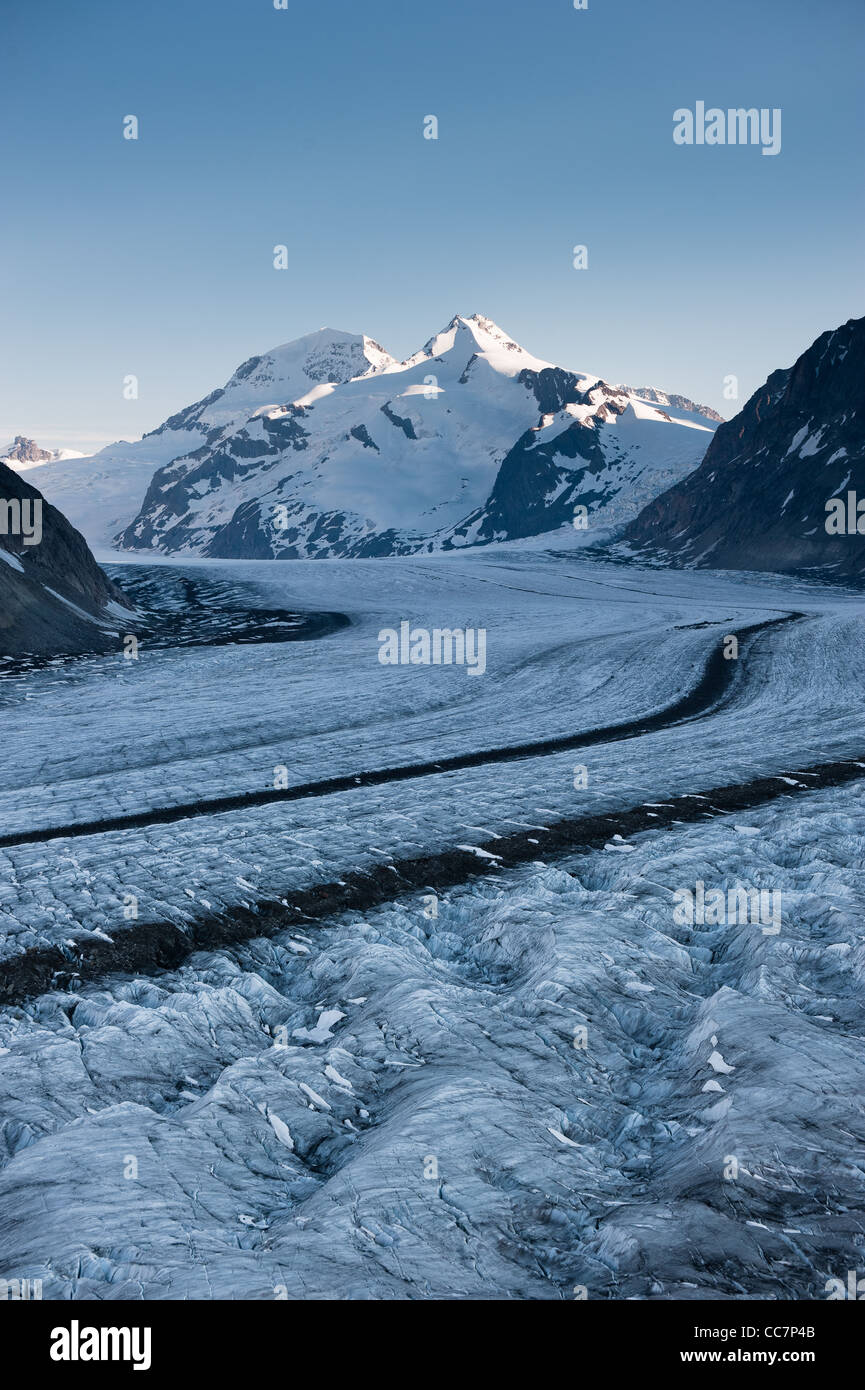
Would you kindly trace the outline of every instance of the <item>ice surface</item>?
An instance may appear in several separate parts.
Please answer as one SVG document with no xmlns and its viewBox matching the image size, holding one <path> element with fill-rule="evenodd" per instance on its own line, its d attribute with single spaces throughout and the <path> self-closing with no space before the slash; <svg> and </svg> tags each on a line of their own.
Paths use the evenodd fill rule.
<svg viewBox="0 0 865 1390">
<path fill-rule="evenodd" d="M 3 675 L 2 826 L 4 835 L 267 786 L 280 765 L 292 784 L 591 729 L 663 710 L 694 686 L 711 650 L 725 633 L 794 612 L 802 616 L 744 639 L 727 695 L 697 720 L 583 748 L 131 830 L 12 845 L 0 852 L 0 920 L 6 957 L 36 945 L 118 937 L 138 921 L 191 922 L 225 908 L 268 901 L 355 870 L 459 845 L 495 847 L 494 837 L 584 813 L 652 803 L 773 772 L 788 778 L 784 796 L 769 805 L 650 832 L 546 863 L 540 837 L 536 864 L 479 877 L 445 893 L 400 897 L 387 904 L 191 957 L 181 969 L 52 993 L 0 1010 L 0 1277 L 42 1279 L 48 1298 L 572 1298 L 580 1285 L 594 1298 L 821 1298 L 826 1280 L 862 1265 L 864 780 L 811 792 L 796 769 L 834 757 L 861 757 L 862 600 L 841 591 L 767 578 L 672 574 L 594 562 L 574 551 L 511 546 L 479 553 L 385 561 L 192 566 L 256 606 L 348 612 L 353 624 L 317 642 L 149 651 Z M 488 671 L 472 681 L 461 668 L 381 667 L 376 634 L 406 618 L 418 625 L 487 628 Z M 673 895 L 696 886 L 781 892 L 781 926 L 677 924 Z M 575 787 L 575 763 L 587 767 L 588 786 Z"/>
<path fill-rule="evenodd" d="M 295 934 L 194 958 L 180 971 L 42 999 L 1 1016 L 3 1272 L 43 1280 L 46 1298 L 571 1298 L 580 1285 L 594 1298 L 819 1298 L 827 1279 L 861 1263 L 863 1115 L 862 908 L 865 783 L 843 796 L 827 791 L 754 815 L 762 836 L 742 840 L 727 817 L 686 829 L 639 836 L 628 858 L 595 853 L 534 867 L 442 894 L 432 920 L 417 897 L 304 932 L 308 954 L 294 955 Z M 753 925 L 681 928 L 673 924 L 673 892 L 698 877 L 710 882 L 772 882 L 785 895 L 784 931 L 770 938 Z M 323 1036 L 322 1001 L 332 1026 Z"/>
<path fill-rule="evenodd" d="M 289 785 L 592 729 L 662 709 L 692 688 L 713 645 L 732 627 L 807 609 L 807 617 L 743 645 L 731 698 L 709 719 L 587 749 L 473 768 L 296 803 L 258 807 L 133 830 L 0 849 L 0 955 L 99 929 L 112 935 L 128 926 L 128 897 L 136 897 L 139 920 L 187 922 L 197 913 L 274 897 L 391 855 L 406 857 L 488 837 L 465 832 L 466 824 L 500 834 L 510 820 L 556 819 L 644 802 L 862 753 L 861 674 L 864 656 L 860 601 L 815 590 L 651 573 L 508 549 L 502 554 L 359 562 L 293 563 L 288 574 L 271 563 L 229 565 L 230 576 L 262 602 L 348 611 L 353 625 L 316 643 L 148 651 L 145 639 L 137 663 L 118 655 L 0 680 L 5 739 L 0 810 L 4 835 L 272 787 L 279 768 Z M 378 631 L 405 618 L 422 626 L 487 628 L 488 673 L 472 681 L 461 667 L 383 667 L 378 661 Z M 587 766 L 588 787 L 574 788 L 574 765 Z M 225 565 L 195 571 L 225 575 Z"/>
</svg>

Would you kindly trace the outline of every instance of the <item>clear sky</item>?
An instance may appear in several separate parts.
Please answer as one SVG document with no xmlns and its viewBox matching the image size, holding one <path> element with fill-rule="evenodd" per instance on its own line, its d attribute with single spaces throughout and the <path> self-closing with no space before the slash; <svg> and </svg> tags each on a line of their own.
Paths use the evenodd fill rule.
<svg viewBox="0 0 865 1390">
<path fill-rule="evenodd" d="M 735 413 L 722 391 L 726 375 L 739 377 L 740 405 L 776 366 L 788 365 L 825 329 L 863 313 L 865 6 L 858 0 L 595 0 L 582 12 L 567 0 L 287 0 L 285 11 L 259 0 L 0 0 L 2 227 L 0 444 L 16 433 L 79 449 L 136 436 L 222 383 L 244 358 L 325 325 L 369 334 L 400 358 L 417 348 L 455 313 L 486 313 L 536 355 L 619 382 L 657 385 Z M 773 158 L 750 146 L 677 146 L 672 139 L 674 109 L 710 106 L 782 108 L 782 150 Z M 122 139 L 123 116 L 139 117 L 140 139 Z M 123 400 L 123 378 L 139 377 L 139 400 Z M 588 246 L 588 270 L 572 268 L 575 244 Z M 439 140 L 423 139 L 423 117 L 438 117 Z M 275 244 L 288 246 L 289 269 L 273 269 Z"/>
</svg>

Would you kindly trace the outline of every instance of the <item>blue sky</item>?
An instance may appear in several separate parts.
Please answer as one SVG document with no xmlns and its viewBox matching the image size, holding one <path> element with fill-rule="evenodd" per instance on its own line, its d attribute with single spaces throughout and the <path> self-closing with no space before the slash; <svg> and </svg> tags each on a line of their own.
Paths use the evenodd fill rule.
<svg viewBox="0 0 865 1390">
<path fill-rule="evenodd" d="M 219 386 L 244 358 L 324 325 L 370 334 L 398 357 L 413 351 L 456 312 L 487 314 L 538 356 L 634 385 L 655 384 L 734 413 L 722 392 L 726 375 L 739 377 L 740 405 L 773 368 L 789 364 L 824 329 L 863 313 L 863 13 L 860 0 L 591 0 L 583 12 L 569 0 L 366 0 L 290 0 L 284 12 L 267 0 L 3 0 L 0 21 L 2 219 L 0 443 L 19 432 L 53 445 L 86 448 L 156 427 L 168 414 Z M 705 105 L 782 108 L 782 151 L 768 158 L 756 147 L 677 147 L 672 139 L 674 109 Z M 127 113 L 141 121 L 138 142 L 121 138 Z M 272 247 L 288 246 L 290 269 L 274 271 Z M 589 269 L 573 270 L 572 247 L 588 245 Z M 423 117 L 438 116 L 439 140 L 423 140 Z M 122 399 L 126 375 L 139 378 L 139 400 Z"/>
</svg>

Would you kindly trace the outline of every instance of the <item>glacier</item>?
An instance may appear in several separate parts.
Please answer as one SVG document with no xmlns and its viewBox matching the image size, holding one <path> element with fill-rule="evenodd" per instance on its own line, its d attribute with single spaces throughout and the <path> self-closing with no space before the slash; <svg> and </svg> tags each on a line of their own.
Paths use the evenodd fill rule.
<svg viewBox="0 0 865 1390">
<path fill-rule="evenodd" d="M 563 531 L 555 540 L 393 559 L 153 565 L 154 586 L 185 574 L 219 589 L 228 611 L 344 612 L 350 623 L 308 642 L 172 647 L 142 641 L 137 662 L 119 653 L 0 671 L 3 718 L 0 973 L 39 949 L 62 949 L 72 972 L 62 987 L 20 991 L 0 1007 L 0 1277 L 41 1279 L 47 1299 L 813 1299 L 857 1264 L 863 1247 L 862 936 L 865 763 L 861 720 L 862 598 L 854 590 L 774 576 L 668 572 L 598 560 Z M 203 802 L 271 787 L 278 766 L 292 786 L 619 727 L 596 742 L 211 814 Z M 487 629 L 487 672 L 471 682 L 458 667 L 382 667 L 376 634 L 402 620 Z M 164 922 L 192 938 L 196 924 L 245 907 L 253 914 L 245 939 L 131 972 L 110 965 L 126 933 Z M 782 928 L 675 921 L 676 893 L 700 883 L 778 892 Z M 280 921 L 281 902 L 354 874 L 393 872 L 393 894 L 363 909 Z M 543 830 L 571 818 L 636 807 L 658 816 L 659 827 L 546 855 Z M 730 815 L 713 807 L 681 824 L 663 805 L 761 775 L 785 778 L 783 795 Z M 400 862 L 461 847 L 477 865 L 457 883 L 408 893 L 399 880 Z M 718 644 L 737 631 L 742 637 L 724 689 L 685 719 L 665 716 L 693 691 Z M 202 802 L 175 822 L 86 832 L 75 825 Z M 862 759 L 862 778 L 822 787 L 804 771 L 835 759 Z M 533 861 L 497 867 L 495 845 L 517 829 L 538 843 Z M 104 952 L 100 977 L 76 982 L 74 960 L 91 948 Z"/>
</svg>

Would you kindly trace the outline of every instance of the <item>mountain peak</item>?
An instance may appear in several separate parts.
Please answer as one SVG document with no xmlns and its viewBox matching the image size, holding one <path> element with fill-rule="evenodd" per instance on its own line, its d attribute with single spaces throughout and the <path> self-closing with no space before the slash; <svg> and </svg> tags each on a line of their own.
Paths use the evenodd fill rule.
<svg viewBox="0 0 865 1390">
<path fill-rule="evenodd" d="M 329 382 L 341 384 L 353 378 L 396 364 L 396 359 L 369 336 L 325 327 L 280 345 L 257 357 L 251 358 L 237 369 L 227 387 L 247 379 L 261 381 L 263 373 L 269 379 L 292 381 L 299 379 L 305 391 L 311 386 Z"/>
<path fill-rule="evenodd" d="M 9 446 L 4 448 L 0 445 L 0 460 L 18 472 L 22 472 L 45 463 L 83 457 L 78 451 L 65 449 L 47 450 L 40 447 L 34 440 L 18 434 Z"/>
<path fill-rule="evenodd" d="M 46 460 L 52 457 L 51 452 L 40 448 L 34 440 L 21 435 L 16 435 L 11 445 L 5 450 L 3 455 L 4 459 L 14 460 L 20 463 L 34 463 Z"/>
<path fill-rule="evenodd" d="M 442 358 L 454 350 L 461 358 L 467 348 L 469 354 L 484 358 L 496 371 L 511 377 L 526 369 L 537 371 L 553 365 L 535 357 L 524 349 L 491 319 L 479 313 L 467 315 L 455 314 L 445 327 L 432 337 L 421 350 L 408 359 L 404 365 L 411 366 L 426 359 Z"/>
<path fill-rule="evenodd" d="M 325 327 L 275 347 L 240 364 L 222 389 L 167 420 L 154 434 L 169 429 L 185 429 L 196 426 L 206 429 L 221 428 L 238 419 L 300 400 L 312 390 L 344 384 L 354 378 L 377 374 L 397 365 L 396 360 L 371 337 Z"/>
</svg>

